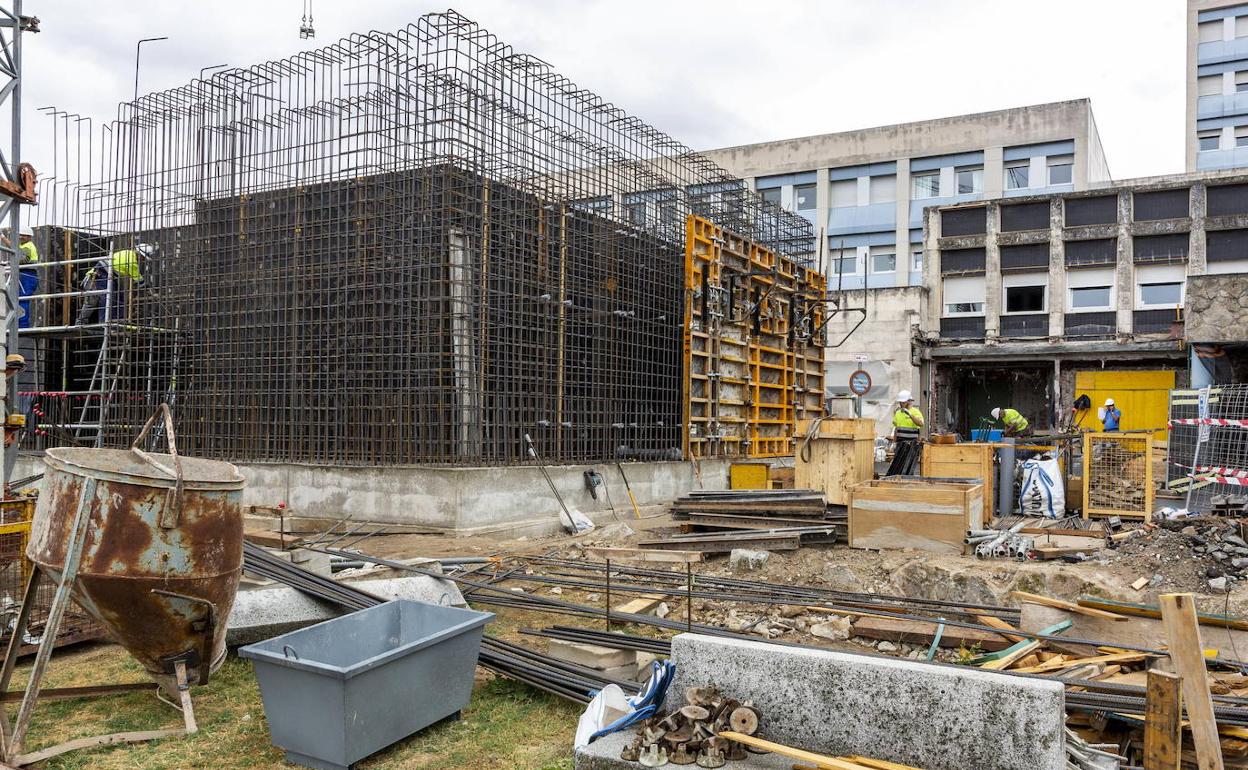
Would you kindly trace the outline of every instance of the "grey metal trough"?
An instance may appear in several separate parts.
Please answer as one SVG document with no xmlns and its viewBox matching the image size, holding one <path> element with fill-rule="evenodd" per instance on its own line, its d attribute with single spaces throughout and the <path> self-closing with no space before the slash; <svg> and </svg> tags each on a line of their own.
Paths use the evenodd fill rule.
<svg viewBox="0 0 1248 770">
<path fill-rule="evenodd" d="M 239 649 L 239 655 L 253 661 L 273 744 L 285 750 L 287 761 L 322 770 L 348 770 L 352 764 L 438 721 L 457 713 L 468 704 L 484 625 L 494 616 L 489 613 L 398 599 Z"/>
</svg>

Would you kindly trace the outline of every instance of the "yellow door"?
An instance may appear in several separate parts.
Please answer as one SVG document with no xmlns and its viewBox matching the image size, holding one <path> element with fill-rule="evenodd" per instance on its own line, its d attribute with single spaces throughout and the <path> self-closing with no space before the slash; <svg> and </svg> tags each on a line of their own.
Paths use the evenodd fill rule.
<svg viewBox="0 0 1248 770">
<path fill-rule="evenodd" d="M 1080 371 L 1076 373 L 1074 398 L 1085 394 L 1092 400 L 1092 409 L 1084 419 L 1082 427 L 1100 431 L 1101 424 L 1096 414 L 1107 398 L 1113 398 L 1122 415 L 1121 430 L 1154 429 L 1154 438 L 1164 441 L 1169 437 L 1166 428 L 1168 417 L 1168 392 L 1175 387 L 1175 370 L 1119 371 L 1099 370 L 1095 371 Z"/>
</svg>

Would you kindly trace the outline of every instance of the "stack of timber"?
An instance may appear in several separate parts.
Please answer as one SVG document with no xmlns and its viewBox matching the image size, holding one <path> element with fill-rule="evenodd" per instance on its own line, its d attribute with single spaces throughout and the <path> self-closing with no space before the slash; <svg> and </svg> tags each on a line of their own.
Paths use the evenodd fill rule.
<svg viewBox="0 0 1248 770">
<path fill-rule="evenodd" d="M 701 528 L 716 529 L 765 529 L 803 527 L 820 524 L 826 521 L 844 522 L 844 513 L 830 514 L 825 497 L 821 492 L 805 489 L 788 490 L 753 490 L 699 491 L 674 501 L 671 508 L 674 519 L 687 523 L 689 529 Z"/>
</svg>

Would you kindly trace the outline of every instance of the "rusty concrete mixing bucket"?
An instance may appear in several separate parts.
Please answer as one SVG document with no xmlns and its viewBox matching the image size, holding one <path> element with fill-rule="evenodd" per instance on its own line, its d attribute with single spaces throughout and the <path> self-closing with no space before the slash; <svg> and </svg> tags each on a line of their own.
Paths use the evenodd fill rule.
<svg viewBox="0 0 1248 770">
<path fill-rule="evenodd" d="M 80 504 L 88 506 L 81 561 L 72 594 L 77 603 L 103 623 L 113 638 L 127 649 L 168 692 L 176 692 L 172 674 L 174 661 L 186 661 L 188 681 L 203 684 L 225 659 L 225 626 L 237 591 L 242 567 L 243 524 L 240 503 L 244 479 L 231 463 L 178 457 L 172 435 L 172 420 L 165 409 L 171 454 L 148 453 L 136 448 L 156 417 L 149 421 L 131 449 L 57 448 L 47 450 L 44 487 L 37 501 L 27 556 L 58 582 L 67 562 L 67 549 Z"/>
</svg>

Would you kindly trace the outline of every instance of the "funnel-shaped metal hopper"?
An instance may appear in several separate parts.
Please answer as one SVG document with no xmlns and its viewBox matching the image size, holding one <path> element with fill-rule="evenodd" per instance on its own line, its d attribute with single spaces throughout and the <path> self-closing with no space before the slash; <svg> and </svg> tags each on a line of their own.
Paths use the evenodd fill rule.
<svg viewBox="0 0 1248 770">
<path fill-rule="evenodd" d="M 72 589 L 73 599 L 105 625 L 111 636 L 128 650 L 166 690 L 173 692 L 173 662 L 185 661 L 190 683 L 204 683 L 225 658 L 225 625 L 235 597 L 242 568 L 243 525 L 240 503 L 244 479 L 231 463 L 121 449 L 57 448 L 47 450 L 44 486 L 37 503 L 27 555 L 58 582 L 66 564 L 73 525 L 80 505 L 86 505 L 89 517 L 78 574 Z"/>
</svg>

